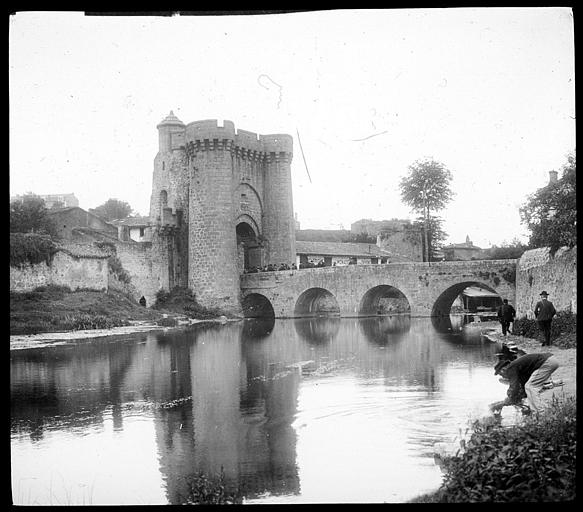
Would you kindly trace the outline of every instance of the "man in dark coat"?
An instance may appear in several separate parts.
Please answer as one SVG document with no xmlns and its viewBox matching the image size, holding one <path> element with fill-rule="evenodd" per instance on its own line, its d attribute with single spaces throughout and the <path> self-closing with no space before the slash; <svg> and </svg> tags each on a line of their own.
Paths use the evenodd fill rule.
<svg viewBox="0 0 583 512">
<path fill-rule="evenodd" d="M 505 406 L 512 405 L 521 406 L 523 398 L 527 397 L 530 407 L 537 413 L 541 411 L 543 407 L 543 402 L 540 395 L 544 388 L 552 373 L 559 367 L 559 363 L 552 353 L 531 353 L 519 357 L 502 368 L 497 372 L 509 381 L 509 386 L 506 399 L 489 405 L 492 412 L 498 412 Z"/>
<path fill-rule="evenodd" d="M 514 322 L 514 319 L 516 315 L 516 312 L 512 305 L 509 304 L 507 299 L 504 299 L 502 305 L 498 309 L 497 315 L 502 327 L 502 332 L 503 336 L 506 336 L 509 329 L 510 323 Z"/>
<path fill-rule="evenodd" d="M 535 317 L 540 328 L 544 335 L 544 341 L 541 346 L 551 346 L 551 326 L 552 320 L 556 312 L 554 305 L 548 299 L 548 294 L 545 290 L 540 293 L 541 299 L 536 305 L 534 311 Z"/>
</svg>

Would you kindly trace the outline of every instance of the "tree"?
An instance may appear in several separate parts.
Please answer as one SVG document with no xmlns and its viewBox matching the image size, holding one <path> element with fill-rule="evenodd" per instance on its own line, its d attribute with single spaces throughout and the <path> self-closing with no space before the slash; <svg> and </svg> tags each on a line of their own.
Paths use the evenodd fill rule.
<svg viewBox="0 0 583 512">
<path fill-rule="evenodd" d="M 56 236 L 56 227 L 51 219 L 48 215 L 44 200 L 39 196 L 32 194 L 25 194 L 21 200 L 15 200 L 10 202 L 10 233 L 30 233 L 47 234 L 52 236 Z"/>
<path fill-rule="evenodd" d="M 127 218 L 134 211 L 127 202 L 112 198 L 107 200 L 105 203 L 93 209 L 89 211 L 108 221 Z"/>
<path fill-rule="evenodd" d="M 436 252 L 441 249 L 443 243 L 447 238 L 448 234 L 443 229 L 443 219 L 433 215 L 427 222 L 427 249 L 423 238 L 422 242 L 423 254 L 428 255 L 428 261 L 441 261 L 441 257 L 436 256 Z M 418 232 L 425 234 L 425 220 L 423 217 L 419 217 L 413 222 L 412 227 Z"/>
<path fill-rule="evenodd" d="M 536 191 L 527 198 L 527 202 L 519 209 L 522 223 L 526 225 L 530 231 L 529 248 L 549 247 L 552 255 L 561 247 L 574 247 L 577 242 L 577 230 L 576 219 L 577 215 L 576 202 L 576 161 L 575 152 L 567 156 L 567 163 L 563 165 L 561 178 Z"/>
<path fill-rule="evenodd" d="M 400 182 L 401 196 L 404 203 L 411 207 L 414 212 L 421 214 L 423 224 L 424 242 L 424 261 L 430 261 L 430 238 L 429 234 L 432 216 L 432 212 L 436 212 L 442 210 L 453 197 L 453 193 L 450 188 L 452 177 L 451 173 L 442 163 L 429 159 L 416 161 L 408 167 L 409 172 L 408 176 L 402 178 Z"/>
<path fill-rule="evenodd" d="M 488 249 L 484 258 L 485 259 L 517 259 L 521 257 L 524 252 L 528 249 L 527 245 L 522 243 L 518 238 L 514 238 L 511 242 L 504 242 L 499 246 L 494 245 Z"/>
</svg>

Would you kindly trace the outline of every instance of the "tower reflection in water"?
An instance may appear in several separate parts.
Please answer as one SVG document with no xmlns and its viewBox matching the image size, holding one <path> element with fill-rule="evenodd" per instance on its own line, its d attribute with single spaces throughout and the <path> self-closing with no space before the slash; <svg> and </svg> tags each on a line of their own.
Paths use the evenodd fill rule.
<svg viewBox="0 0 583 512">
<path fill-rule="evenodd" d="M 293 494 L 299 492 L 299 481 L 296 463 L 296 438 L 291 422 L 296 411 L 299 376 L 295 371 L 273 372 L 279 361 L 259 346 L 269 337 L 274 322 L 253 319 L 244 321 L 242 325 L 227 326 L 221 331 L 206 330 L 200 331 L 193 342 L 172 344 L 171 358 L 183 364 L 180 395 L 192 397 L 190 404 L 160 410 L 157 434 L 161 469 L 165 476 L 168 500 L 172 504 L 182 503 L 189 490 L 189 479 L 200 472 L 212 477 L 224 472 L 228 492 L 240 487 L 249 498 L 267 492 L 274 494 Z M 226 335 L 224 330 L 241 329 L 240 336 Z"/>
</svg>

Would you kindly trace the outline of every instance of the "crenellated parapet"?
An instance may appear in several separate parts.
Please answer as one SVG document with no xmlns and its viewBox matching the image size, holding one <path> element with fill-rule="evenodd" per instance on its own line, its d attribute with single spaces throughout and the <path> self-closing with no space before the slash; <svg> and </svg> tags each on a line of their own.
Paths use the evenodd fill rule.
<svg viewBox="0 0 583 512">
<path fill-rule="evenodd" d="M 261 162 L 266 161 L 274 161 L 291 162 L 293 155 L 293 138 L 286 134 L 278 134 L 260 135 L 256 133 L 240 129 L 236 130 L 233 122 L 225 120 L 220 127 L 217 120 L 205 120 L 190 123 L 185 127 L 184 145 L 188 155 L 192 158 L 199 152 L 222 150 L 231 152 L 235 156 L 242 159 Z"/>
</svg>

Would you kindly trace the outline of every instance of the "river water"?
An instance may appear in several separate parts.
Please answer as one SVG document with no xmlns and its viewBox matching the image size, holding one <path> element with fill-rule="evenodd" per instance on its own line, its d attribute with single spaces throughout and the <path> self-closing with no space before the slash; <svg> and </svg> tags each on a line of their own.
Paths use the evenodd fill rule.
<svg viewBox="0 0 583 512">
<path fill-rule="evenodd" d="M 435 445 L 456 446 L 471 420 L 484 415 L 490 402 L 504 398 L 506 388 L 493 373 L 498 346 L 480 335 L 479 327 L 453 316 L 438 325 L 434 319 L 397 316 L 359 319 L 332 318 L 272 320 L 250 319 L 224 325 L 201 325 L 184 329 L 77 340 L 42 348 L 10 351 L 12 496 L 14 504 L 116 504 L 179 504 L 188 495 L 189 477 L 200 472 L 218 476 L 222 467 L 229 490 L 239 485 L 246 494 L 245 503 L 362 503 L 403 502 L 439 487 L 443 475 L 434 458 Z"/>
</svg>

